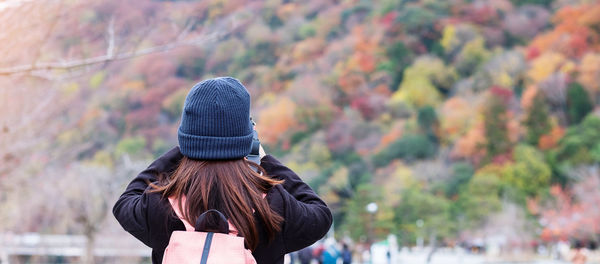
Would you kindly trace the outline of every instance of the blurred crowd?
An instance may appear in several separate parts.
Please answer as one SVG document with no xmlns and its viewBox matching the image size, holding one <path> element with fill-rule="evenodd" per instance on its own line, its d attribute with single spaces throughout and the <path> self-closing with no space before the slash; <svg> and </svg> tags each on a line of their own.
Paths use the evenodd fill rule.
<svg viewBox="0 0 600 264">
<path fill-rule="evenodd" d="M 298 251 L 294 252 L 289 255 L 290 264 L 312 264 L 316 263 L 321 264 L 337 264 L 340 259 L 342 264 L 348 264 L 353 263 L 353 253 L 348 244 L 343 242 L 338 242 L 333 238 L 328 238 L 323 241 L 320 241 L 311 246 Z"/>
<path fill-rule="evenodd" d="M 533 263 L 571 263 L 575 264 L 600 263 L 600 255 L 596 243 L 588 243 L 578 240 L 558 243 L 548 248 L 540 245 L 537 249 L 537 254 L 532 255 L 525 252 L 515 255 L 508 252 L 499 255 L 491 253 L 483 246 L 459 246 L 455 248 L 442 247 L 436 250 L 431 263 L 464 263 L 479 263 L 487 261 L 521 261 L 529 261 Z M 362 263 L 398 263 L 411 263 L 418 259 L 419 263 L 427 263 L 427 256 L 431 249 L 427 247 L 419 248 L 399 248 L 395 255 L 386 244 L 383 251 L 372 252 L 373 248 L 369 248 L 368 244 L 354 243 L 350 240 L 338 241 L 331 237 L 317 242 L 311 246 L 289 254 L 286 259 L 285 264 L 339 264 Z M 464 256 L 455 258 L 459 255 Z"/>
</svg>

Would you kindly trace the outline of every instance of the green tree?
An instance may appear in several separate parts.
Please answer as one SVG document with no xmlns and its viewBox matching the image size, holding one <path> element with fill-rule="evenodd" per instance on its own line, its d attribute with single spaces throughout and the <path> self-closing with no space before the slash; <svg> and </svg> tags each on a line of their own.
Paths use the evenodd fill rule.
<svg viewBox="0 0 600 264">
<path fill-rule="evenodd" d="M 450 219 L 450 203 L 445 198 L 434 195 L 416 186 L 413 186 L 406 189 L 402 192 L 400 203 L 395 209 L 395 214 L 394 221 L 398 227 L 403 239 L 403 243 L 408 245 L 413 244 L 417 237 L 428 238 L 430 243 L 434 243 L 437 238 L 444 237 L 448 237 L 453 229 L 452 222 Z"/>
<path fill-rule="evenodd" d="M 340 229 L 349 232 L 350 237 L 356 240 L 367 239 L 369 235 L 371 239 L 382 238 L 394 230 L 393 215 L 392 209 L 383 201 L 382 192 L 375 186 L 371 184 L 362 184 L 357 187 L 355 192 L 351 199 L 346 204 L 343 209 L 345 217 Z M 378 209 L 373 215 L 366 210 L 367 205 L 373 202 L 378 205 Z"/>
<path fill-rule="evenodd" d="M 600 162 L 600 143 L 598 143 L 591 149 L 590 153 L 591 157 L 592 158 L 594 162 Z"/>
<path fill-rule="evenodd" d="M 445 65 L 443 61 L 436 57 L 430 56 L 421 56 L 415 60 L 413 64 L 404 71 L 404 77 L 398 90 L 393 94 L 390 103 L 395 104 L 403 102 L 416 107 L 422 107 L 427 105 L 436 106 L 442 101 L 442 93 L 439 91 L 448 92 L 457 78 L 457 75 L 453 67 Z"/>
<path fill-rule="evenodd" d="M 578 125 L 569 128 L 563 138 L 559 142 L 558 146 L 554 155 L 556 160 L 558 169 L 564 171 L 564 173 L 572 166 L 580 164 L 592 162 L 595 154 L 593 154 L 596 146 L 600 143 L 600 122 L 600 117 L 593 114 L 588 114 L 588 116 Z"/>
<path fill-rule="evenodd" d="M 434 108 L 430 106 L 425 106 L 418 109 L 417 118 L 418 123 L 421 130 L 426 133 L 433 132 L 438 124 L 439 123 L 436 112 Z"/>
<path fill-rule="evenodd" d="M 540 137 L 543 135 L 548 133 L 551 129 L 549 114 L 549 110 L 547 105 L 545 101 L 545 97 L 539 92 L 534 98 L 531 106 L 524 122 L 524 124 L 527 128 L 527 141 L 533 145 L 537 145 Z"/>
<path fill-rule="evenodd" d="M 435 154 L 436 150 L 436 146 L 426 135 L 420 134 L 415 135 L 411 134 L 404 136 L 373 156 L 373 162 L 376 167 L 381 167 L 385 166 L 395 159 L 401 158 L 409 160 L 429 158 Z"/>
<path fill-rule="evenodd" d="M 593 110 L 593 104 L 591 100 L 589 95 L 583 87 L 583 86 L 578 83 L 571 83 L 567 91 L 567 108 L 569 120 L 571 124 L 577 124 L 582 121 L 587 114 Z"/>
<path fill-rule="evenodd" d="M 469 182 L 473 176 L 474 172 L 473 167 L 468 163 L 463 162 L 461 163 L 457 163 L 453 165 L 452 170 L 452 174 L 450 178 L 443 183 L 445 195 L 450 198 L 457 196 L 462 190 Z"/>
<path fill-rule="evenodd" d="M 485 117 L 484 122 L 486 142 L 485 146 L 487 153 L 487 158 L 490 159 L 500 154 L 503 154 L 509 151 L 511 147 L 508 136 L 508 129 L 507 125 L 508 121 L 507 108 L 507 102 L 513 93 L 506 89 L 499 87 L 492 87 L 490 92 L 489 102 L 484 112 Z"/>
<path fill-rule="evenodd" d="M 393 79 L 390 87 L 392 91 L 396 91 L 403 80 L 404 70 L 410 65 L 413 55 L 410 49 L 408 49 L 404 43 L 399 41 L 387 47 L 385 53 L 390 62 L 385 67 L 391 75 L 392 73 Z"/>
<path fill-rule="evenodd" d="M 312 23 L 305 23 L 299 28 L 297 33 L 296 36 L 298 40 L 302 40 L 307 38 L 312 37 L 316 35 L 316 28 L 314 24 Z"/>
<path fill-rule="evenodd" d="M 456 58 L 456 68 L 458 72 L 463 76 L 469 76 L 479 68 L 485 62 L 491 57 L 491 53 L 485 48 L 485 40 L 481 37 L 477 37 L 464 45 L 464 46 Z"/>
<path fill-rule="evenodd" d="M 436 18 L 434 13 L 428 10 L 418 6 L 414 5 L 410 5 L 402 9 L 398 17 L 397 22 L 401 23 L 405 27 L 408 32 L 415 33 L 421 33 L 433 27 Z"/>
<path fill-rule="evenodd" d="M 122 155 L 127 154 L 137 156 L 142 155 L 146 145 L 146 141 L 144 137 L 139 136 L 137 137 L 133 137 L 121 139 L 117 145 L 115 149 L 115 153 L 118 157 Z"/>
<path fill-rule="evenodd" d="M 545 161 L 543 155 L 536 148 L 526 145 L 519 145 L 515 147 L 513 156 L 515 163 L 505 168 L 503 175 L 503 180 L 511 186 L 518 190 L 520 194 L 527 196 L 536 196 L 543 190 L 549 187 L 551 178 L 551 170 L 549 166 Z"/>
<path fill-rule="evenodd" d="M 555 155 L 558 168 L 558 170 L 564 170 L 566 165 L 567 167 L 575 165 L 582 163 L 586 163 L 590 162 L 591 158 L 588 151 L 585 140 L 581 136 L 577 134 L 572 134 L 579 129 L 572 128 L 568 130 L 567 134 L 559 143 L 559 145 Z"/>
<path fill-rule="evenodd" d="M 590 147 L 600 142 L 600 116 L 593 114 L 588 114 L 583 120 L 580 126 L 580 131 L 581 136 L 586 143 L 588 147 Z"/>
<path fill-rule="evenodd" d="M 540 5 L 548 7 L 550 7 L 554 0 L 511 0 L 511 2 L 515 5 L 519 6 L 524 5 Z"/>
<path fill-rule="evenodd" d="M 485 221 L 486 217 L 501 209 L 501 203 L 500 196 L 502 188 L 502 184 L 500 178 L 496 173 L 484 172 L 478 172 L 473 177 L 466 187 L 463 192 L 460 192 L 457 202 L 456 210 L 454 212 L 456 218 L 462 219 L 466 219 L 467 228 L 478 228 Z"/>
</svg>

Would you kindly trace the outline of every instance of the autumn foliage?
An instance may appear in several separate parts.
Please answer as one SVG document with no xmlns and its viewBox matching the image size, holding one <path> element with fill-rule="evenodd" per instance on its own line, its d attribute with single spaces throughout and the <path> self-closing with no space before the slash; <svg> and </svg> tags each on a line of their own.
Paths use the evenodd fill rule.
<svg viewBox="0 0 600 264">
<path fill-rule="evenodd" d="M 508 243 L 525 245 L 600 235 L 597 165 L 600 161 L 600 115 L 600 3 L 592 1 L 436 1 L 424 0 L 402 1 L 132 1 L 107 0 L 96 3 L 65 1 L 62 5 L 29 1 L 0 11 L 0 86 L 0 158 L 0 178 L 23 183 L 25 178 L 38 179 L 78 163 L 93 164 L 110 172 L 123 171 L 131 164 L 147 162 L 177 144 L 177 130 L 185 97 L 190 88 L 201 79 L 229 75 L 240 79 L 252 96 L 252 115 L 261 141 L 269 153 L 275 154 L 315 188 L 332 205 L 338 231 L 360 242 L 369 226 L 378 239 L 391 232 L 405 238 L 404 245 L 413 246 L 418 236 L 454 244 L 501 233 L 497 219 L 509 218 L 531 228 L 513 229 L 515 233 L 527 232 L 527 238 L 506 237 Z M 0 205 L 9 205 L 34 183 L 10 190 L 0 184 Z M 103 60 L 70 68 L 27 68 L 89 59 Z M 40 229 L 73 232 L 71 226 L 50 222 Z M 364 211 L 365 202 L 377 202 L 381 209 L 372 216 Z M 415 223 L 419 219 L 424 221 L 422 230 Z M 148 53 L 125 57 L 141 50 Z M 590 170 L 576 175 L 582 168 Z"/>
</svg>

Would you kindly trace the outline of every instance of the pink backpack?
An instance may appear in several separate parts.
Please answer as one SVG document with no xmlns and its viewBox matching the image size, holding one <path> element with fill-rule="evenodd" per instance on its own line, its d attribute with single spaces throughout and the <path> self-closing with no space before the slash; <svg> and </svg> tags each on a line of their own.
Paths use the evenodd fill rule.
<svg viewBox="0 0 600 264">
<path fill-rule="evenodd" d="M 244 237 L 237 237 L 237 231 L 225 217 L 222 213 L 216 210 L 209 210 L 200 215 L 194 226 L 181 217 L 182 215 L 177 206 L 176 200 L 169 198 L 172 207 L 177 215 L 185 225 L 187 231 L 174 231 L 171 236 L 170 240 L 163 257 L 162 264 L 174 264 L 199 263 L 203 264 L 224 263 L 257 264 L 250 250 L 244 248 Z M 186 201 L 182 199 L 183 205 Z"/>
</svg>

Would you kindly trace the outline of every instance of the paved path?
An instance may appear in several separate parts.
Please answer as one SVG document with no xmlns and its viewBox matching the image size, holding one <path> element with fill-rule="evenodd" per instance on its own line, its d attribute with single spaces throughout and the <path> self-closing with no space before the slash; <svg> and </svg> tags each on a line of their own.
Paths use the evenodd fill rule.
<svg viewBox="0 0 600 264">
<path fill-rule="evenodd" d="M 85 236 L 71 235 L 45 235 L 34 233 L 20 235 L 8 234 L 0 234 L 0 264 L 8 263 L 8 259 L 13 255 L 48 256 L 82 256 L 85 254 L 86 240 Z M 94 256 L 129 257 L 149 257 L 152 250 L 145 246 L 130 235 L 126 236 L 106 237 L 99 237 L 95 243 Z"/>
</svg>

